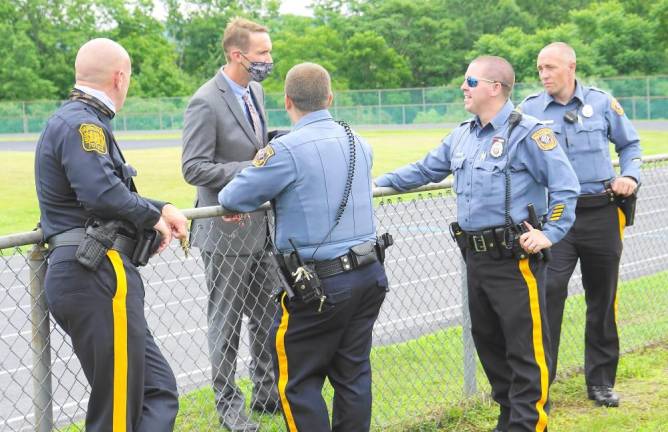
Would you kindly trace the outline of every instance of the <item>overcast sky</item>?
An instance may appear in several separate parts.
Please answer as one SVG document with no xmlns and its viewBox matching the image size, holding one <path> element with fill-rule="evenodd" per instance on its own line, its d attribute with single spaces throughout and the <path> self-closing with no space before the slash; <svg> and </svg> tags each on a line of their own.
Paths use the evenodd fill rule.
<svg viewBox="0 0 668 432">
<path fill-rule="evenodd" d="M 282 4 L 279 10 L 281 14 L 290 14 L 306 16 L 313 16 L 312 11 L 306 8 L 311 4 L 313 0 L 282 0 Z M 160 20 L 165 20 L 167 13 L 163 3 L 159 2 L 154 2 L 154 11 L 153 16 Z"/>
<path fill-rule="evenodd" d="M 283 0 L 280 9 L 281 14 L 290 14 L 299 15 L 312 16 L 312 11 L 306 8 L 312 3 L 312 0 Z"/>
</svg>

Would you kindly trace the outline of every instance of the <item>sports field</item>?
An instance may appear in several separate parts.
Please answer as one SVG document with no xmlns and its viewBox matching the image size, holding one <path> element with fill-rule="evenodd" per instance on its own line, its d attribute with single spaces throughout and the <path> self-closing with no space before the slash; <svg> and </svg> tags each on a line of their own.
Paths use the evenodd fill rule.
<svg viewBox="0 0 668 432">
<path fill-rule="evenodd" d="M 39 215 L 34 185 L 34 154 L 30 151 L 2 151 L 4 139 L 0 138 L 0 153 L 4 168 L 0 173 L 0 235 L 32 230 L 38 221 Z M 136 183 L 141 194 L 148 196 L 169 201 L 182 208 L 192 207 L 195 192 L 193 188 L 185 183 L 181 175 L 180 162 L 181 148 L 177 146 L 124 151 L 126 158 L 139 172 Z M 406 129 L 402 130 L 365 130 L 360 133 L 374 148 L 374 161 L 373 174 L 376 176 L 407 163 L 420 159 L 426 152 L 437 146 L 449 130 L 445 129 Z M 654 131 L 640 131 L 644 155 L 668 153 L 668 132 Z M 153 135 L 136 133 L 131 135 L 126 135 L 119 140 L 123 148 L 123 142 L 134 143 L 144 140 L 169 139 L 178 143 L 179 134 L 165 134 Z"/>
</svg>

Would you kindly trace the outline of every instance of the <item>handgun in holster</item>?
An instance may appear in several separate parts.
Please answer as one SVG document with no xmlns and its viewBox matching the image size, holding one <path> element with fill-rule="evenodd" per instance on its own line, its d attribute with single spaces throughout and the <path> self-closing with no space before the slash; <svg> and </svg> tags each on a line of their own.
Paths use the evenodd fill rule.
<svg viewBox="0 0 668 432">
<path fill-rule="evenodd" d="M 635 190 L 631 195 L 624 197 L 625 196 L 615 195 L 612 191 L 612 180 L 605 182 L 604 186 L 607 192 L 613 195 L 615 203 L 618 207 L 624 214 L 625 218 L 625 226 L 631 226 L 634 224 L 636 208 L 637 197 L 640 186 L 639 183 Z"/>
<path fill-rule="evenodd" d="M 636 210 L 636 205 L 638 192 L 640 185 L 638 185 L 635 191 L 630 195 L 625 197 L 621 196 L 615 195 L 615 202 L 624 214 L 625 218 L 625 226 L 632 226 L 634 222 Z"/>
<path fill-rule="evenodd" d="M 120 222 L 116 220 L 105 221 L 97 218 L 91 218 L 86 223 L 85 234 L 75 253 L 75 257 L 80 264 L 91 271 L 95 271 L 99 266 L 116 239 L 120 225 Z"/>
<path fill-rule="evenodd" d="M 381 264 L 384 264 L 386 253 L 385 255 L 385 250 L 394 244 L 393 238 L 391 234 L 386 232 L 377 238 L 375 245 L 376 253 L 379 260 Z"/>
<path fill-rule="evenodd" d="M 532 227 L 536 229 L 542 229 L 542 224 L 538 217 L 533 204 L 529 203 L 527 206 L 529 216 L 527 220 Z M 545 248 L 540 251 L 536 253 L 537 257 L 545 262 L 549 262 L 551 258 L 551 252 L 550 248 Z M 522 227 L 525 228 L 523 224 L 522 223 Z"/>
<path fill-rule="evenodd" d="M 452 222 L 450 225 L 450 232 L 451 236 L 456 243 L 464 259 L 466 259 L 466 250 L 468 246 L 465 232 L 461 229 L 460 225 L 456 222 Z"/>
<path fill-rule="evenodd" d="M 291 274 L 287 267 L 282 255 L 279 253 L 273 253 L 272 256 L 273 257 L 277 267 L 276 272 L 279 284 L 272 292 L 272 296 L 277 303 L 280 302 L 282 294 L 285 293 L 289 301 L 296 297 L 289 281 Z"/>
<path fill-rule="evenodd" d="M 149 229 L 147 230 L 141 230 L 138 232 L 136 240 L 137 242 L 133 253 L 131 259 L 132 264 L 136 266 L 145 266 L 148 262 L 151 256 L 152 256 L 157 252 L 162 240 L 162 236 L 156 229 Z"/>
</svg>

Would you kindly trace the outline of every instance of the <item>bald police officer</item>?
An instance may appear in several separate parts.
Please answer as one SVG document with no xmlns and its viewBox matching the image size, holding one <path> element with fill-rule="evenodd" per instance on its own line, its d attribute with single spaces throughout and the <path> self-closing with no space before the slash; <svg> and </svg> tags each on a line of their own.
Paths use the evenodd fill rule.
<svg viewBox="0 0 668 432">
<path fill-rule="evenodd" d="M 539 253 L 561 239 L 573 222 L 575 201 L 579 189 L 575 175 L 551 130 L 532 117 L 513 113 L 513 105 L 509 98 L 514 82 L 514 69 L 504 58 L 483 55 L 469 65 L 462 87 L 465 109 L 476 116 L 458 127 L 422 160 L 379 177 L 375 184 L 404 191 L 431 182 L 438 182 L 454 172 L 454 189 L 457 196 L 457 222 L 451 226 L 466 260 L 469 305 L 474 341 L 482 364 L 491 384 L 493 397 L 501 407 L 495 431 L 545 431 L 548 420 L 548 398 L 549 336 L 545 314 L 544 272 L 545 265 Z M 548 215 L 548 220 L 540 229 L 528 210 L 531 203 L 538 216 Z"/>
<path fill-rule="evenodd" d="M 108 39 L 93 39 L 80 48 L 75 61 L 76 85 L 69 98 L 48 121 L 37 145 L 35 161 L 35 181 L 41 213 L 40 223 L 49 246 L 48 266 L 45 283 L 48 307 L 57 322 L 71 338 L 73 348 L 91 388 L 86 419 L 86 431 L 172 431 L 178 407 L 178 395 L 174 375 L 155 342 L 144 317 L 144 288 L 137 266 L 148 258 L 140 245 L 156 230 L 163 236 L 158 252 L 166 247 L 172 236 L 183 238 L 186 234 L 186 219 L 173 205 L 144 198 L 137 193 L 132 178 L 137 173 L 124 159 L 111 131 L 111 120 L 124 103 L 130 81 L 131 65 L 128 53 L 118 44 Z M 90 248 L 78 250 L 82 242 Z"/>
<path fill-rule="evenodd" d="M 368 431 L 370 427 L 371 401 L 371 369 L 369 357 L 372 341 L 372 327 L 378 315 L 388 284 L 382 262 L 382 247 L 376 247 L 376 239 L 370 173 L 372 162 L 371 147 L 360 138 L 334 121 L 327 109 L 332 101 L 329 73 L 319 65 L 306 63 L 293 67 L 285 78 L 285 107 L 294 125 L 290 133 L 275 140 L 257 155 L 252 166 L 243 170 L 218 194 L 222 207 L 241 212 L 250 212 L 271 199 L 276 217 L 275 244 L 295 285 L 303 275 L 291 242 L 303 260 L 312 265 L 320 280 L 321 290 L 311 303 L 311 292 L 298 292 L 291 299 L 286 292 L 281 298 L 282 310 L 274 326 L 276 368 L 279 393 L 287 431 L 319 432 L 331 430 L 345 432 Z M 326 376 L 335 390 L 331 428 L 326 405 L 321 395 L 323 383 Z"/>
<path fill-rule="evenodd" d="M 526 98 L 521 105 L 522 111 L 543 120 L 553 128 L 561 147 L 567 154 L 579 180 L 582 194 L 578 199 L 575 224 L 561 242 L 554 247 L 553 259 L 548 266 L 547 301 L 552 343 L 553 366 L 551 380 L 556 376 L 557 359 L 564 306 L 568 293 L 568 283 L 579 258 L 587 307 L 585 337 L 585 374 L 589 397 L 599 405 L 613 407 L 619 405 L 619 397 L 613 390 L 619 356 L 619 341 L 616 323 L 617 287 L 625 215 L 615 204 L 612 194 L 623 197 L 631 195 L 636 189 L 640 180 L 641 152 L 638 135 L 617 100 L 602 90 L 584 86 L 575 79 L 576 55 L 573 49 L 565 43 L 557 42 L 548 45 L 541 50 L 537 60 L 538 73 L 545 90 Z M 620 161 L 621 175 L 617 176 L 611 162 L 608 141 L 613 142 Z"/>
</svg>

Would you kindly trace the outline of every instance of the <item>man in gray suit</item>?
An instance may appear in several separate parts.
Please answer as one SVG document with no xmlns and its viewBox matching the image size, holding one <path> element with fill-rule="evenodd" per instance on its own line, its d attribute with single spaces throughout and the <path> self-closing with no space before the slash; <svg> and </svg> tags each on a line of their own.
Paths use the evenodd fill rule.
<svg viewBox="0 0 668 432">
<path fill-rule="evenodd" d="M 200 249 L 209 293 L 208 312 L 208 342 L 216 406 L 221 424 L 231 431 L 257 431 L 258 425 L 250 420 L 244 411 L 245 397 L 234 382 L 242 316 L 248 316 L 251 360 L 250 370 L 253 383 L 251 406 L 254 411 L 277 412 L 279 405 L 271 359 L 270 330 L 277 308 L 271 297 L 271 292 L 276 285 L 274 267 L 267 236 L 267 221 L 265 212 L 254 212 L 241 221 L 226 221 L 221 218 L 199 219 L 194 221 L 191 228 L 191 243 Z M 185 112 L 183 136 L 182 171 L 186 181 L 197 187 L 196 207 L 218 205 L 217 194 L 232 178 L 250 164 L 257 152 L 267 144 L 266 116 L 264 112 L 264 93 L 260 83 L 272 69 L 271 41 L 266 27 L 237 17 L 227 25 L 223 38 L 223 48 L 227 63 L 194 94 Z"/>
</svg>

